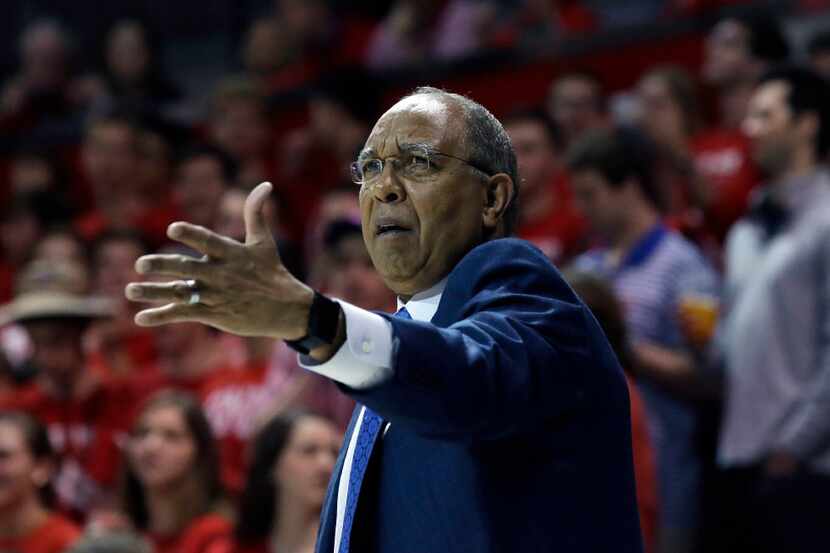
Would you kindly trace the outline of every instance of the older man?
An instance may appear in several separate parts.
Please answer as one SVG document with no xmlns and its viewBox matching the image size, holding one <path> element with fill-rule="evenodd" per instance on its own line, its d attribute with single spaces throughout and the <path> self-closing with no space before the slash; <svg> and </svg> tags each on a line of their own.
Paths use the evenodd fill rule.
<svg viewBox="0 0 830 553">
<path fill-rule="evenodd" d="M 147 256 L 137 260 L 138 271 L 179 277 L 178 282 L 129 284 L 126 294 L 132 299 L 166 303 L 137 314 L 138 324 L 156 325 L 179 321 L 200 321 L 235 333 L 283 338 L 308 355 L 301 357 L 305 367 L 336 380 L 359 404 L 351 421 L 322 513 L 317 550 L 322 553 L 374 552 L 630 552 L 642 550 L 632 471 L 628 396 L 620 367 L 595 320 L 541 252 L 526 243 L 504 238 L 514 226 L 518 176 L 512 146 L 500 123 L 482 106 L 461 96 L 426 87 L 401 100 L 379 119 L 352 169 L 360 188 L 363 234 L 371 258 L 387 285 L 398 295 L 400 309 L 395 316 L 368 312 L 324 297 L 291 276 L 280 263 L 260 209 L 271 187 L 262 184 L 250 194 L 245 208 L 246 242 L 242 244 L 185 223 L 171 225 L 170 236 L 207 254 L 199 260 L 175 256 Z"/>
</svg>

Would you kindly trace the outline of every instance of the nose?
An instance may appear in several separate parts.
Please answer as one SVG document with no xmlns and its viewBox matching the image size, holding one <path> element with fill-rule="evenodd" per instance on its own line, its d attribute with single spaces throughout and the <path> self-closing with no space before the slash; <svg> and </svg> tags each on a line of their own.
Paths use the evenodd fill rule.
<svg viewBox="0 0 830 553">
<path fill-rule="evenodd" d="M 391 159 L 384 164 L 383 171 L 378 180 L 374 185 L 373 194 L 376 200 L 383 203 L 397 203 L 403 201 L 406 196 L 405 189 L 398 177 Z"/>
</svg>

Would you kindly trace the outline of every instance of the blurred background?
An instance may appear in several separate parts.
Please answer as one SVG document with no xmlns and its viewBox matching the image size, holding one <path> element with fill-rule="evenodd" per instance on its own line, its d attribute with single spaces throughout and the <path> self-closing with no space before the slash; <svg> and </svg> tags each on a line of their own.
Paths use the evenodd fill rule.
<svg viewBox="0 0 830 553">
<path fill-rule="evenodd" d="M 824 77 L 830 76 L 830 1 L 654 0 L 182 0 L 175 2 L 9 0 L 0 19 L 0 419 L 0 549 L 31 553 L 67 551 L 184 552 L 311 551 L 325 488 L 353 405 L 335 386 L 299 368 L 293 351 L 270 340 L 237 338 L 190 323 L 149 331 L 131 323 L 137 308 L 122 298 L 125 284 L 138 279 L 133 260 L 147 252 L 192 253 L 165 239 L 166 225 L 181 218 L 242 240 L 242 207 L 248 190 L 265 179 L 276 185 L 268 213 L 284 260 L 291 271 L 319 290 L 369 309 L 395 310 L 395 299 L 374 271 L 362 242 L 357 192 L 348 170 L 377 118 L 399 98 L 422 84 L 440 87 L 478 100 L 503 122 L 516 150 L 522 181 L 518 235 L 536 244 L 565 273 L 605 328 L 629 377 L 641 520 L 648 552 L 830 551 L 825 515 L 830 494 L 830 256 L 826 247 L 829 180 L 824 173 L 830 104 Z M 786 65 L 775 89 L 764 74 Z"/>
</svg>

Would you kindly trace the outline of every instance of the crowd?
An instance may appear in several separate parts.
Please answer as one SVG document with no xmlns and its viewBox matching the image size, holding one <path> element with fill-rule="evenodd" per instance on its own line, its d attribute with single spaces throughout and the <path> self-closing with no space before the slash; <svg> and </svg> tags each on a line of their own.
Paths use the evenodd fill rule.
<svg viewBox="0 0 830 553">
<path fill-rule="evenodd" d="M 251 21 L 240 52 L 240 71 L 212 85 L 204 112 L 162 68 L 158 42 L 141 19 L 124 19 L 111 25 L 98 70 L 82 71 L 70 32 L 54 19 L 36 19 L 20 32 L 19 66 L 0 88 L 0 551 L 27 553 L 215 553 L 312 552 L 323 498 L 354 403 L 333 384 L 300 368 L 294 350 L 265 338 L 239 338 L 189 322 L 150 330 L 132 323 L 138 307 L 123 298 L 126 283 L 140 280 L 133 263 L 146 252 L 193 253 L 166 238 L 167 224 L 183 219 L 244 241 L 243 203 L 253 185 L 267 179 L 276 185 L 267 212 L 285 265 L 315 288 L 368 309 L 393 311 L 396 301 L 375 272 L 362 240 L 356 191 L 348 170 L 387 101 L 377 72 L 429 62 L 447 63 L 490 51 L 542 51 L 565 37 L 604 32 L 620 3 L 564 1 L 396 0 L 378 20 L 347 18 L 323 0 L 276 0 L 271 14 Z M 826 551 L 830 544 L 823 517 L 830 488 L 830 179 L 825 168 L 830 138 L 830 32 L 815 34 L 798 60 L 778 20 L 762 13 L 723 15 L 705 33 L 700 67 L 657 65 L 642 74 L 630 90 L 608 90 L 601 72 L 571 68 L 555 76 L 537 106 L 517 102 L 498 115 L 513 142 L 522 178 L 517 235 L 537 245 L 561 270 L 601 323 L 629 378 L 638 502 L 648 552 Z M 730 2 L 641 2 L 649 18 L 695 13 Z"/>
</svg>

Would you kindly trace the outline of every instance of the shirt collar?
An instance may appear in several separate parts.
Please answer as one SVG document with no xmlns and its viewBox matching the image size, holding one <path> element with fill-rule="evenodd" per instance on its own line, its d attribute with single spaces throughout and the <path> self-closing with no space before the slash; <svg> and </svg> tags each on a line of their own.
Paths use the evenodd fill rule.
<svg viewBox="0 0 830 553">
<path fill-rule="evenodd" d="M 658 223 L 641 238 L 637 242 L 628 252 L 621 261 L 619 267 L 620 270 L 641 264 L 650 257 L 667 233 L 667 229 L 662 223 Z"/>
<path fill-rule="evenodd" d="M 413 295 L 408 302 L 404 303 L 398 298 L 397 302 L 398 310 L 405 306 L 413 320 L 426 321 L 430 321 L 437 311 L 441 298 L 447 282 L 447 278 L 445 278 L 428 289 Z"/>
</svg>

